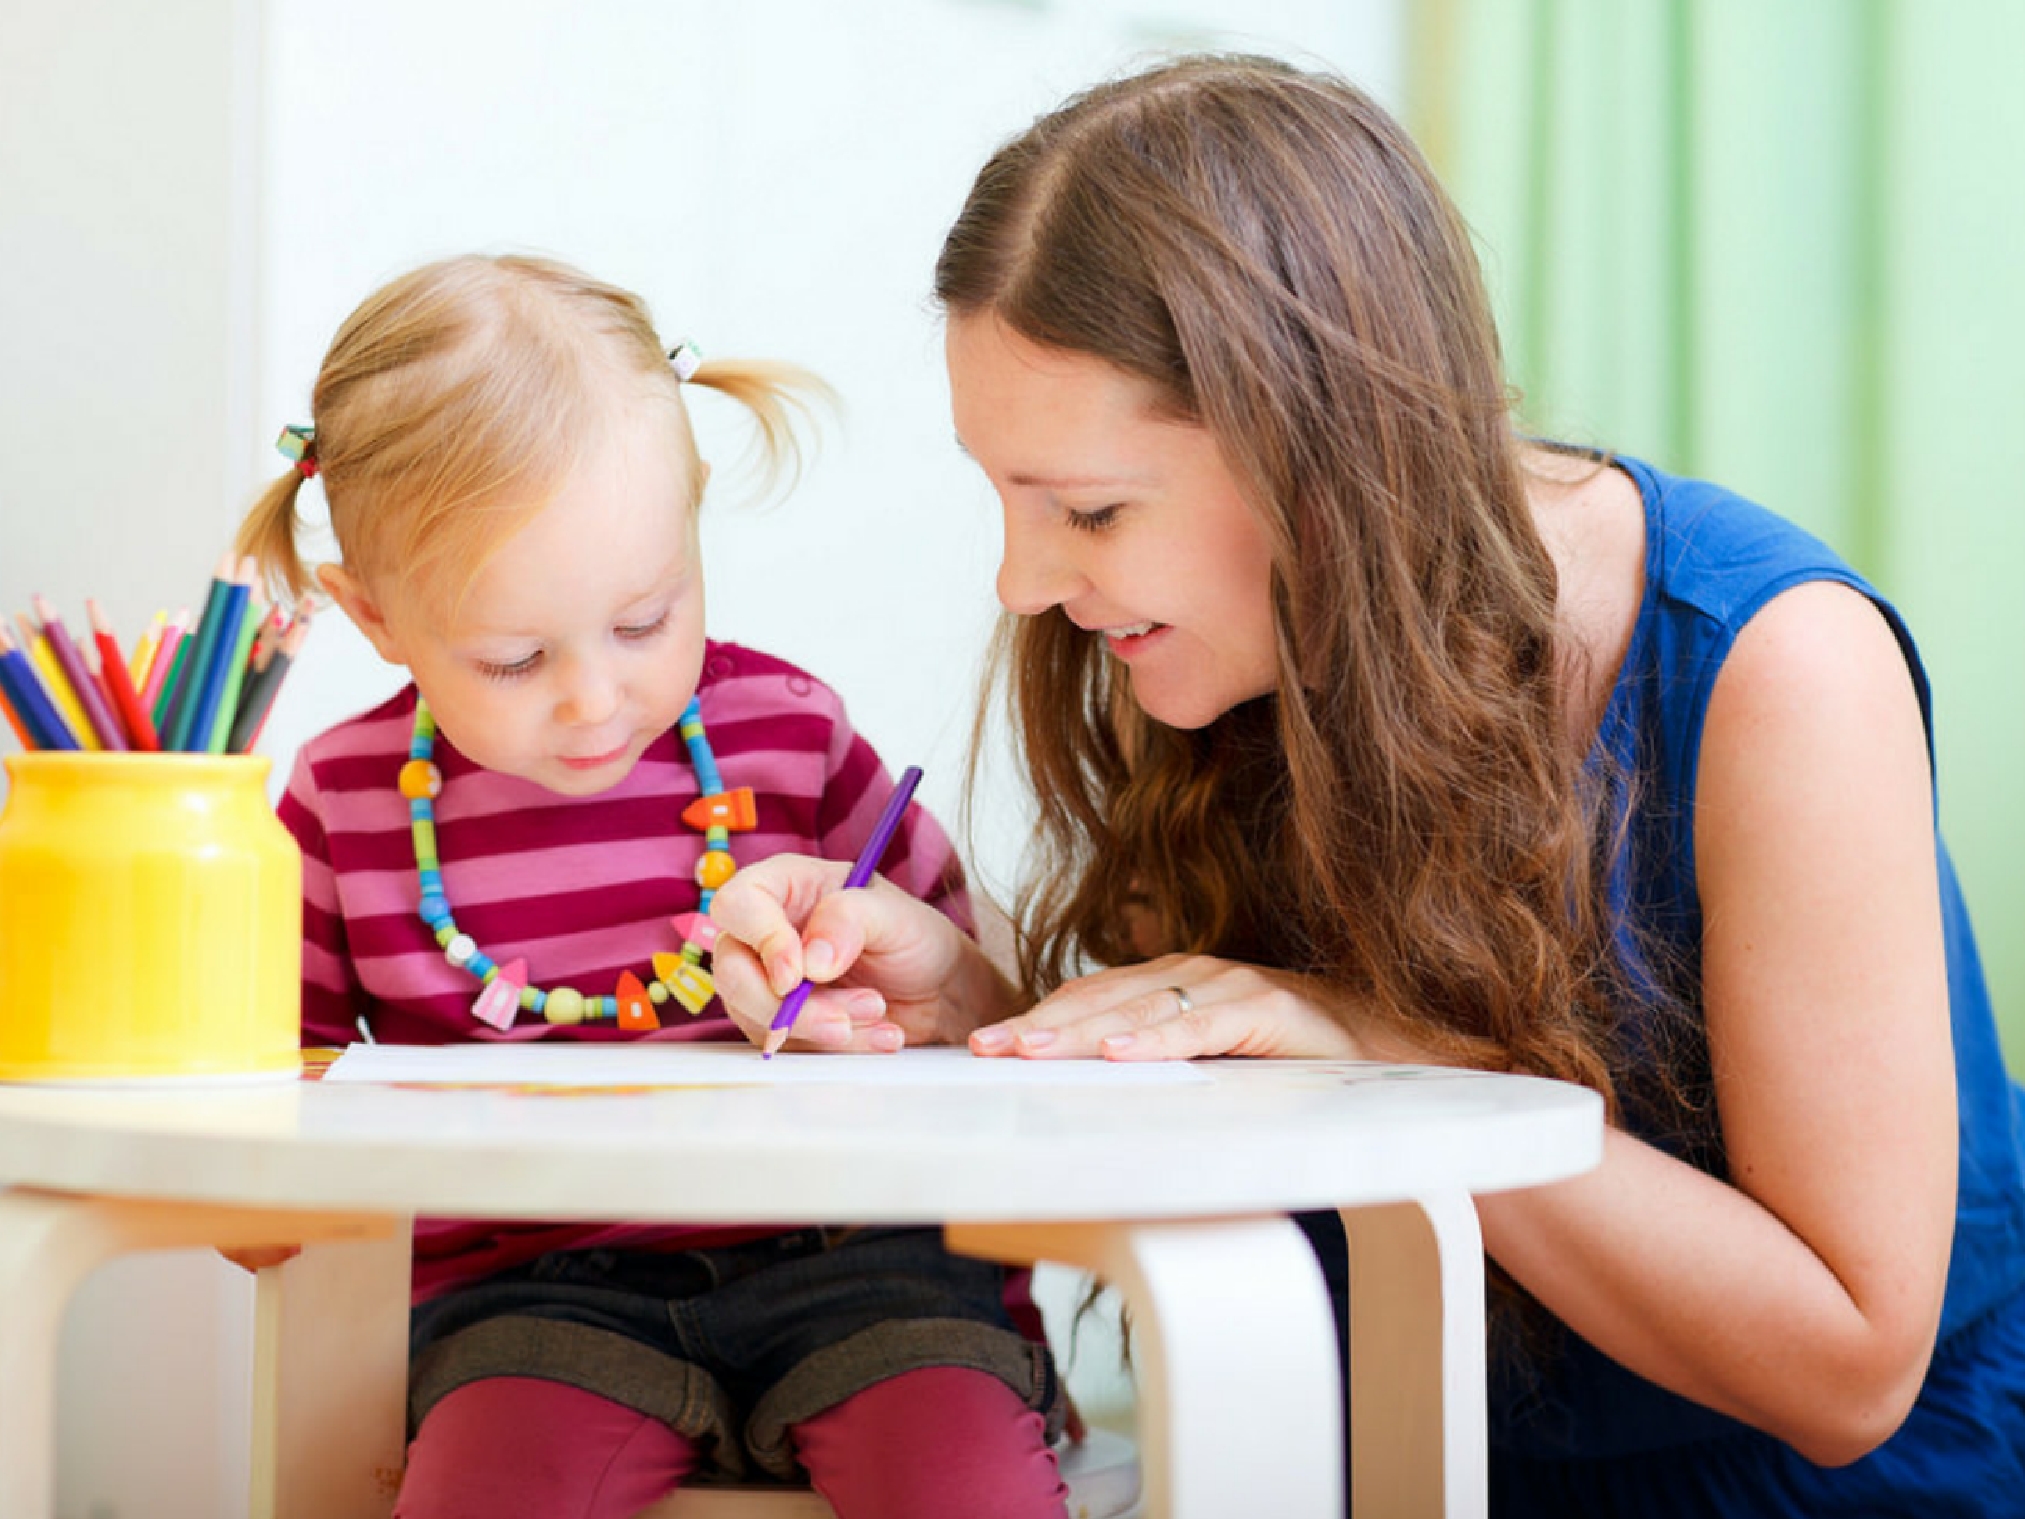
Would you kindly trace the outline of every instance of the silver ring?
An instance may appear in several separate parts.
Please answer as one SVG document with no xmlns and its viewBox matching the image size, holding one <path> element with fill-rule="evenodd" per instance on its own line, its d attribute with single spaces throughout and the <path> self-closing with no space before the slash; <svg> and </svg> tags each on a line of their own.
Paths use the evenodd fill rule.
<svg viewBox="0 0 2025 1519">
<path fill-rule="evenodd" d="M 1194 1010 L 1194 1004 L 1188 994 L 1182 987 L 1176 985 L 1165 988 L 1175 997 L 1180 1014 L 1185 1017 L 1191 1015 Z"/>
</svg>

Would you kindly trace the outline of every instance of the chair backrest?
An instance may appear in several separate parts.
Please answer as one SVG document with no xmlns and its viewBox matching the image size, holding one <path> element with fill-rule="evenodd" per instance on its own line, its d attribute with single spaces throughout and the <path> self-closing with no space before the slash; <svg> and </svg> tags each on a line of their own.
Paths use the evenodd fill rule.
<svg viewBox="0 0 2025 1519">
<path fill-rule="evenodd" d="M 1091 1429 L 1081 1442 L 1060 1446 L 1057 1453 L 1060 1470 L 1071 1495 L 1069 1510 L 1078 1519 L 1138 1519 L 1140 1479 L 1136 1447 L 1128 1437 L 1108 1430 Z M 637 1519 L 836 1519 L 828 1503 L 811 1489 L 774 1486 L 737 1486 L 733 1487 L 694 1487 L 680 1490 L 642 1513 Z"/>
</svg>

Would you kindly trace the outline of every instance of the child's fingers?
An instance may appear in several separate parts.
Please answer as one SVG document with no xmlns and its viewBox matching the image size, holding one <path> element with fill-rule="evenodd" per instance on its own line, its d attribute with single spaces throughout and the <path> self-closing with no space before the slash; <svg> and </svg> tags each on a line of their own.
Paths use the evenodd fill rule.
<svg viewBox="0 0 2025 1519">
<path fill-rule="evenodd" d="M 778 1000 L 804 977 L 803 937 L 797 928 L 841 881 L 845 866 L 804 856 L 780 855 L 741 868 L 714 897 L 710 916 L 720 932 L 720 947 L 728 937 L 750 950 L 764 969 L 764 980 Z"/>
</svg>

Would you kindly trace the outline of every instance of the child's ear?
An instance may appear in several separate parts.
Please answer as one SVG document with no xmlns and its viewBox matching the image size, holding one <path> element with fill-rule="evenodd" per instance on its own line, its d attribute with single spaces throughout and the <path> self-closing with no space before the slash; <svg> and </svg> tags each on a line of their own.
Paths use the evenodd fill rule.
<svg viewBox="0 0 2025 1519">
<path fill-rule="evenodd" d="M 392 664 L 405 666 L 407 661 L 382 609 L 361 580 L 340 565 L 324 564 L 316 568 L 316 577 L 322 589 L 362 632 L 382 659 Z"/>
</svg>

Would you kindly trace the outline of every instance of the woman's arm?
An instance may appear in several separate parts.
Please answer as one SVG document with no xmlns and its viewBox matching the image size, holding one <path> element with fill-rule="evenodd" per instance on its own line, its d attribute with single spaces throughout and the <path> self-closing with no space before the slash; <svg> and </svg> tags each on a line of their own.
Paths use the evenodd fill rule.
<svg viewBox="0 0 2025 1519">
<path fill-rule="evenodd" d="M 1718 680 L 1706 721 L 1695 822 L 1697 877 L 1704 915 L 1703 986 L 1718 1113 L 1731 1179 L 1723 1183 L 1619 1132 L 1609 1135 L 1602 1167 L 1563 1184 L 1478 1199 L 1487 1249 L 1514 1277 L 1585 1338 L 1645 1377 L 1780 1437 L 1817 1462 L 1838 1465 L 1866 1453 L 1898 1427 L 1918 1392 L 1935 1339 L 1950 1252 L 1957 1152 L 1955 1094 L 1928 757 L 1920 712 L 1902 653 L 1876 608 L 1844 586 L 1813 583 L 1780 596 L 1747 625 Z"/>
</svg>

